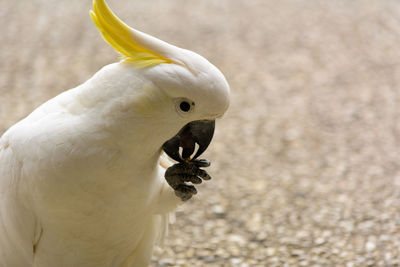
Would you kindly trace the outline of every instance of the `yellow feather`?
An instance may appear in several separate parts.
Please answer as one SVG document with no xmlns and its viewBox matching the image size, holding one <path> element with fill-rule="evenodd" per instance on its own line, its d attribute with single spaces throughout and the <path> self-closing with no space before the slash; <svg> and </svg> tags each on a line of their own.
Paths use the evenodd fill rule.
<svg viewBox="0 0 400 267">
<path fill-rule="evenodd" d="M 148 67 L 164 63 L 173 63 L 173 61 L 167 58 L 162 56 L 147 48 L 139 45 L 135 40 L 130 27 L 120 20 L 110 9 L 104 0 L 93 0 L 93 11 L 90 11 L 90 15 L 94 23 L 102 35 L 103 39 L 113 47 L 118 52 L 122 55 L 125 61 L 134 65 L 140 68 Z"/>
</svg>

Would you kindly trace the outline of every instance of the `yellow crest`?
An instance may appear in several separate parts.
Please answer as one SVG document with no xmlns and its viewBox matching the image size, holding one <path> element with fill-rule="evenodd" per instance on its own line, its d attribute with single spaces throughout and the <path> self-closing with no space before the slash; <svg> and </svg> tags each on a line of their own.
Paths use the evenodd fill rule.
<svg viewBox="0 0 400 267">
<path fill-rule="evenodd" d="M 104 0 L 93 0 L 93 10 L 90 11 L 90 16 L 106 42 L 108 43 L 123 56 L 124 60 L 138 67 L 148 67 L 164 63 L 174 63 L 174 61 L 162 56 L 148 48 L 141 45 L 135 39 L 132 29 L 118 18 L 110 9 Z"/>
</svg>

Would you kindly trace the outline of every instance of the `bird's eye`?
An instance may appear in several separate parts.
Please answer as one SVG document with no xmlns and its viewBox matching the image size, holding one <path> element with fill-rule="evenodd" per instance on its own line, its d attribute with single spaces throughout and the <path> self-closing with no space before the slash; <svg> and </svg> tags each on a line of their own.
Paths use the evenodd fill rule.
<svg viewBox="0 0 400 267">
<path fill-rule="evenodd" d="M 182 101 L 179 106 L 180 110 L 184 112 L 189 112 L 191 108 L 191 104 L 187 101 Z"/>
<path fill-rule="evenodd" d="M 196 104 L 192 101 L 188 99 L 184 98 L 179 98 L 176 103 L 176 107 L 180 113 L 184 114 L 188 113 L 192 111 L 195 105 Z"/>
</svg>

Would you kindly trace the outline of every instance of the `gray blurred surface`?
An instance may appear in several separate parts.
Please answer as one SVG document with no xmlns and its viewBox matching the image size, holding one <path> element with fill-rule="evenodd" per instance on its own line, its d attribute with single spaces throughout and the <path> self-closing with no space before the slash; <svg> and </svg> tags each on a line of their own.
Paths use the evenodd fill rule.
<svg viewBox="0 0 400 267">
<path fill-rule="evenodd" d="M 226 116 L 218 122 L 216 136 L 206 156 L 213 162 L 210 171 L 214 179 L 198 187 L 199 194 L 177 211 L 177 221 L 172 225 L 164 249 L 155 251 L 153 266 L 400 266 L 400 102 L 400 2 L 396 1 L 238 0 L 172 0 L 166 1 L 108 0 L 113 10 L 131 26 L 179 46 L 198 52 L 210 60 L 224 72 L 232 88 L 232 105 Z M 66 0 L 0 0 L 0 133 L 46 100 L 85 81 L 102 66 L 117 60 L 116 54 L 101 38 L 89 18 L 90 1 Z"/>
</svg>

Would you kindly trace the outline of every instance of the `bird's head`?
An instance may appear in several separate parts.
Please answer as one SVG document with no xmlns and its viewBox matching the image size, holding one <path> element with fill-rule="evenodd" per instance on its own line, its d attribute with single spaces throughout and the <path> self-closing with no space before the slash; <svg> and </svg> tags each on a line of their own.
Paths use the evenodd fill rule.
<svg viewBox="0 0 400 267">
<path fill-rule="evenodd" d="M 229 106 L 229 86 L 221 72 L 203 57 L 191 51 L 179 48 L 146 34 L 131 28 L 121 21 L 109 8 L 104 0 L 93 0 L 93 9 L 90 14 L 95 24 L 106 41 L 118 52 L 122 55 L 120 70 L 127 74 L 120 80 L 129 79 L 135 80 L 130 87 L 131 91 L 127 97 L 128 105 L 136 115 L 148 119 L 153 123 L 152 127 L 153 131 L 150 135 L 157 135 L 163 143 L 163 149 L 171 157 L 178 161 L 197 157 L 206 149 L 212 138 L 214 131 L 215 119 L 223 115 Z M 197 144 L 198 146 L 197 154 L 193 155 Z M 183 151 L 179 153 L 180 146 Z"/>
</svg>

